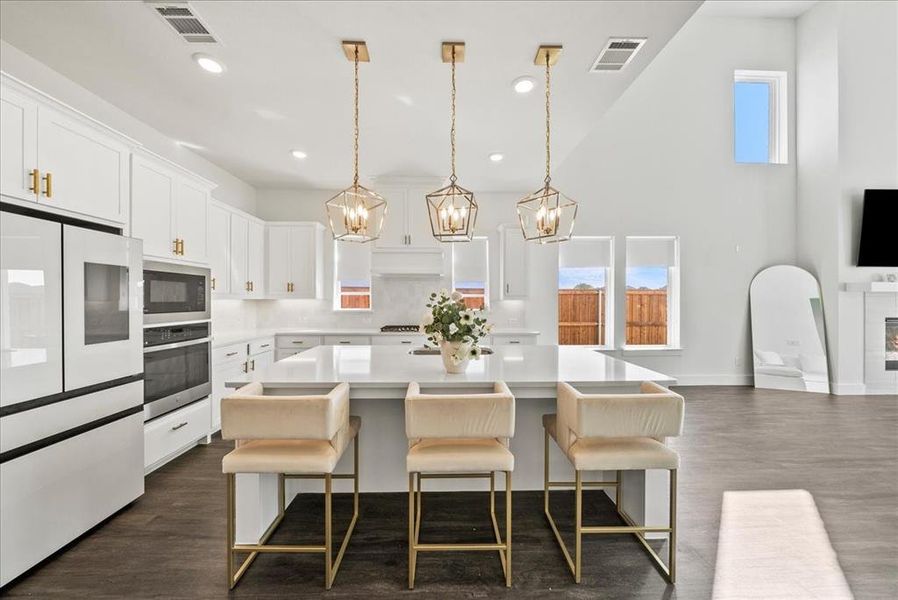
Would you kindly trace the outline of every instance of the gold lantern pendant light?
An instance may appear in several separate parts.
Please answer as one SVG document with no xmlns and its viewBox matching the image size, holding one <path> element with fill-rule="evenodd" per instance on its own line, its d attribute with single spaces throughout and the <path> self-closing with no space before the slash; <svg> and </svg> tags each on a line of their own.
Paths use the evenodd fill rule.
<svg viewBox="0 0 898 600">
<path fill-rule="evenodd" d="M 325 205 L 330 228 L 335 240 L 366 243 L 375 240 L 380 236 L 387 207 L 386 199 L 375 192 L 359 185 L 359 62 L 370 62 L 367 47 L 365 41 L 343 41 L 342 46 L 347 59 L 354 63 L 354 176 L 352 185 L 328 200 Z"/>
<path fill-rule="evenodd" d="M 564 242 L 571 239 L 578 206 L 575 201 L 565 196 L 550 185 L 550 67 L 558 61 L 562 46 L 540 46 L 535 59 L 534 64 L 545 66 L 546 103 L 546 172 L 542 188 L 518 201 L 517 211 L 522 231 L 525 239 L 542 243 Z"/>
<path fill-rule="evenodd" d="M 456 62 L 464 62 L 464 53 L 465 47 L 463 42 L 443 42 L 442 47 L 442 58 L 444 63 L 451 62 L 451 121 L 450 134 L 451 156 L 451 174 L 449 178 L 449 185 L 426 195 L 426 200 L 433 237 L 442 242 L 467 242 L 472 240 L 478 209 L 473 193 L 457 184 L 455 139 L 456 129 Z"/>
</svg>

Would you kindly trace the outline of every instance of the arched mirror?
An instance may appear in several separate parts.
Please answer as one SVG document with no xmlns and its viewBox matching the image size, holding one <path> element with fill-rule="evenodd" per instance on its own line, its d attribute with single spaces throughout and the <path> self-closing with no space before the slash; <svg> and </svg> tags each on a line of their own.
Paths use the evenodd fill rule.
<svg viewBox="0 0 898 600">
<path fill-rule="evenodd" d="M 750 299 L 754 373 L 755 387 L 829 393 L 829 382 L 824 319 L 820 288 L 816 278 L 805 270 L 795 266 L 780 265 L 765 269 L 756 275 L 751 284 Z"/>
</svg>

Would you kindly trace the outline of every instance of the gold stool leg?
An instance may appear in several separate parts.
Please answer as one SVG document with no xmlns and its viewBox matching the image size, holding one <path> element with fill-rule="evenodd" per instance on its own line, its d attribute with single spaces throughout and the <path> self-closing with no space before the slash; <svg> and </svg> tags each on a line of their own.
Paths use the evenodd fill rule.
<svg viewBox="0 0 898 600">
<path fill-rule="evenodd" d="M 505 563 L 506 587 L 511 587 L 512 567 L 512 482 L 511 484 L 512 475 L 511 471 L 506 471 L 506 505 L 505 509 L 506 513 L 506 522 L 505 526 L 506 532 L 506 558 Z"/>
<path fill-rule="evenodd" d="M 408 523 L 408 532 L 409 536 L 408 541 L 409 552 L 408 557 L 408 585 L 409 589 L 414 589 L 415 571 L 415 524 L 416 520 L 415 509 L 416 502 L 414 481 L 415 483 L 415 473 L 409 473 Z"/>
<path fill-rule="evenodd" d="M 669 526 L 671 530 L 669 536 L 669 575 L 670 583 L 676 583 L 676 554 L 677 532 L 677 469 L 670 470 L 670 498 L 669 502 L 670 506 Z"/>
<path fill-rule="evenodd" d="M 329 473 L 324 476 L 325 482 L 325 564 L 326 590 L 330 589 L 333 581 L 332 574 L 332 477 Z"/>
<path fill-rule="evenodd" d="M 575 483 L 575 570 L 575 582 L 579 584 L 581 581 L 581 561 L 582 521 L 582 475 L 580 470 L 576 470 Z"/>
<path fill-rule="evenodd" d="M 235 541 L 235 475 L 231 473 L 226 475 L 227 485 L 226 495 L 227 547 L 227 574 L 228 588 L 233 589 L 236 583 L 234 575 L 235 554 L 233 548 Z"/>
</svg>

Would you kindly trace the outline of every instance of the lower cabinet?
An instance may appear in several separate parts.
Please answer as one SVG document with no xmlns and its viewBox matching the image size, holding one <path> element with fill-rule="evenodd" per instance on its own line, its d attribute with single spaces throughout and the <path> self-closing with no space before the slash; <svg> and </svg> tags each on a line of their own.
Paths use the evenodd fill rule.
<svg viewBox="0 0 898 600">
<path fill-rule="evenodd" d="M 371 336 L 355 335 L 344 335 L 342 336 L 328 335 L 323 337 L 323 345 L 371 345 Z"/>
<path fill-rule="evenodd" d="M 308 335 L 276 335 L 276 342 L 275 360 L 281 360 L 297 354 L 305 350 L 321 345 L 321 337 Z"/>
<path fill-rule="evenodd" d="M 144 427 L 144 455 L 145 473 L 150 472 L 191 448 L 210 434 L 210 412 L 211 400 L 206 398 L 146 423 Z"/>
<path fill-rule="evenodd" d="M 427 335 L 418 335 L 414 334 L 404 335 L 396 335 L 392 334 L 388 335 L 373 336 L 371 339 L 371 345 L 403 345 L 413 347 L 419 347 L 424 346 L 427 339 Z"/>
<path fill-rule="evenodd" d="M 492 334 L 490 343 L 494 346 L 509 345 L 533 345 L 537 344 L 538 334 Z"/>
</svg>

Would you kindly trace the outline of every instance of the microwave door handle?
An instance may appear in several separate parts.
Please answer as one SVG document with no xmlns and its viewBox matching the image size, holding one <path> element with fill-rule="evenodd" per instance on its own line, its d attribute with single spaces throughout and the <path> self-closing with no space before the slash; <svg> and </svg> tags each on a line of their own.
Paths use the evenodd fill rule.
<svg viewBox="0 0 898 600">
<path fill-rule="evenodd" d="M 148 353 L 179 348 L 187 347 L 211 342 L 209 337 L 199 339 L 156 346 L 148 347 L 144 347 L 144 353 Z"/>
</svg>

